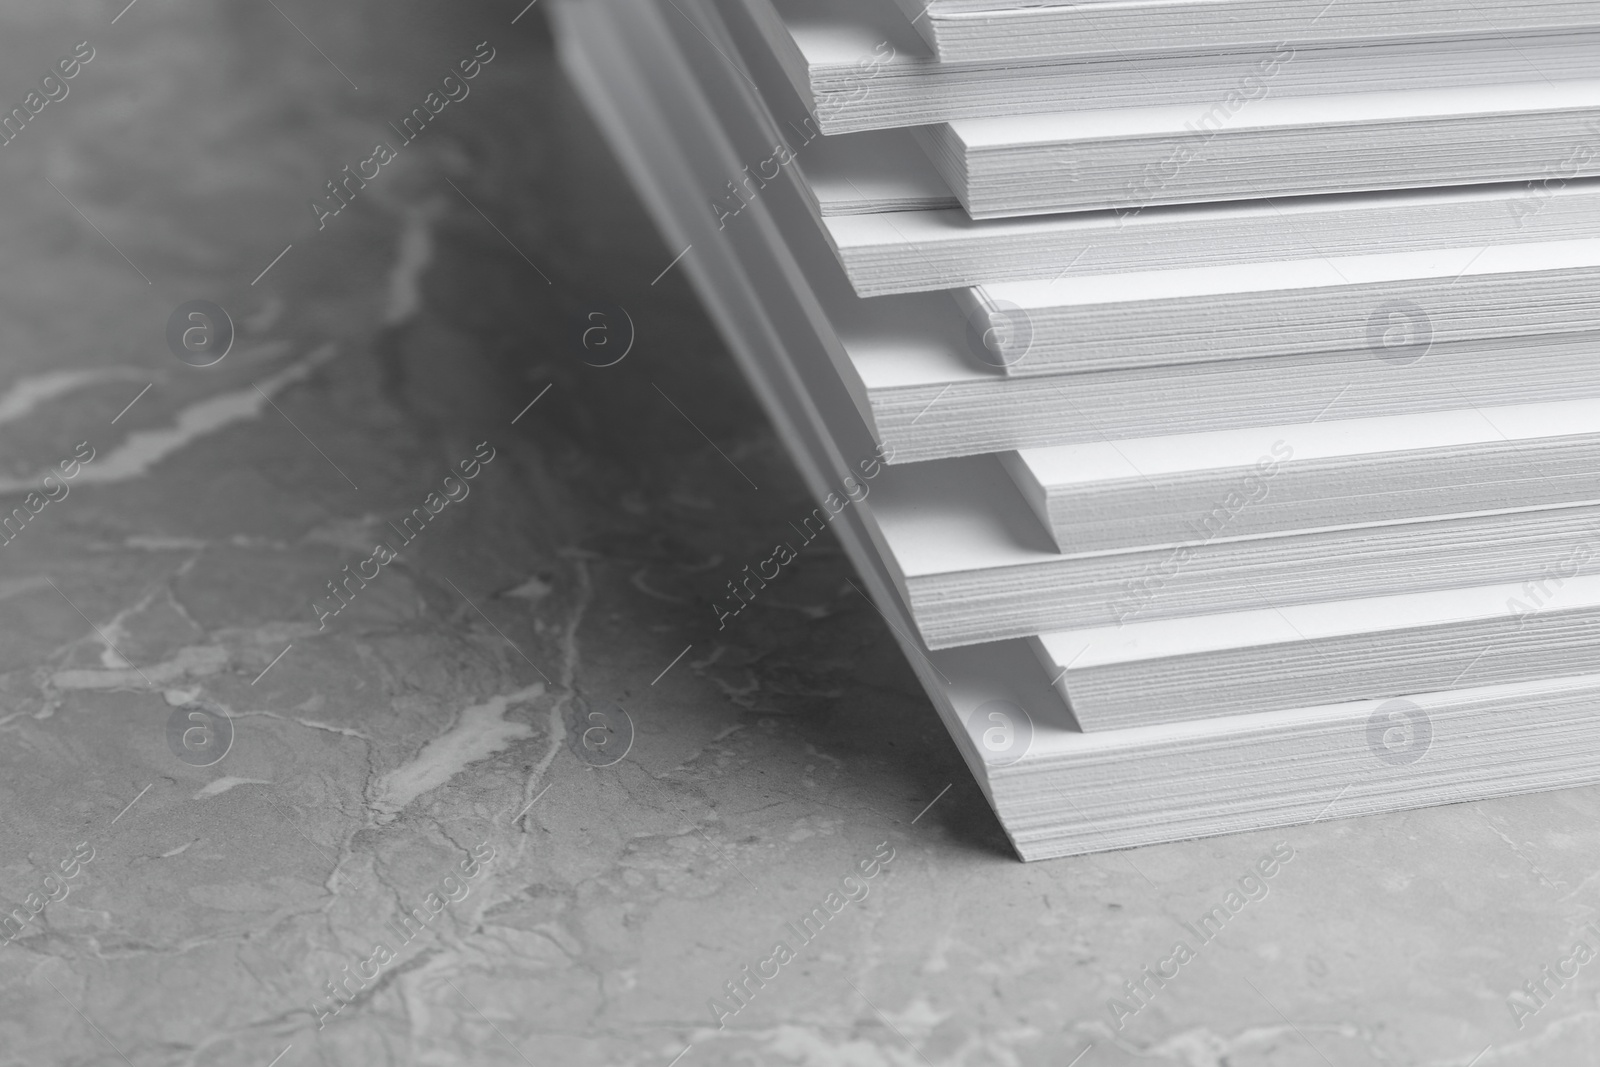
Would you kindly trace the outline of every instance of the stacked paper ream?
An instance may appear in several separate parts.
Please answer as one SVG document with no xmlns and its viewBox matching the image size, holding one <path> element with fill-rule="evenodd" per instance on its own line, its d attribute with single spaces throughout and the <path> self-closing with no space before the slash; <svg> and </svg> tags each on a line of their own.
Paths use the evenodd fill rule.
<svg viewBox="0 0 1600 1067">
<path fill-rule="evenodd" d="M 1600 82 L 1582 81 L 1273 98 L 1267 79 L 1294 55 L 1288 46 L 1269 53 L 1250 89 L 1198 113 L 1195 105 L 1125 108 L 1000 119 L 967 119 L 918 130 L 919 142 L 974 219 L 1053 211 L 1233 200 L 1270 190 L 1276 196 L 1515 180 L 1526 175 L 1529 158 L 1560 159 L 1585 138 L 1600 141 Z M 1572 160 L 1568 178 L 1596 174 L 1600 159 L 1593 154 Z"/>
<path fill-rule="evenodd" d="M 1571 5 L 1581 12 L 1569 28 L 1530 27 L 1534 32 L 1515 33 L 1515 12 L 1499 12 L 1498 26 L 1484 27 L 1485 15 L 1474 16 L 1478 32 L 1454 32 L 1467 7 L 1449 3 L 1456 13 L 1437 22 L 1433 34 L 1348 40 L 1321 39 L 1315 10 L 1284 20 L 1276 33 L 1214 50 L 1193 46 L 1125 52 L 1096 50 L 1099 42 L 1084 36 L 1090 51 L 1065 57 L 1027 57 L 945 61 L 936 56 L 890 0 L 751 0 L 767 62 L 776 63 L 812 109 L 823 133 L 924 125 L 960 119 L 1007 118 L 1022 114 L 1193 104 L 1197 119 L 1219 107 L 1235 115 L 1261 98 L 1530 84 L 1600 76 L 1599 20 L 1592 1 Z M 1137 26 L 1139 13 L 1124 17 Z"/>
<path fill-rule="evenodd" d="M 1506 33 L 1503 8 L 1468 7 L 1449 0 L 1410 0 L 1402 5 L 1385 0 L 1343 0 L 1332 6 L 1321 0 L 1184 0 L 1147 7 L 1135 20 L 1117 0 L 1089 0 L 1069 5 L 1019 4 L 993 0 L 895 0 L 938 58 L 949 62 L 984 61 L 1016 62 L 1032 58 L 1056 60 L 1082 56 L 1260 48 L 1282 40 L 1301 38 L 1311 30 L 1318 42 L 1361 42 L 1377 40 L 1427 40 L 1450 35 Z M 1516 5 L 1515 24 L 1531 34 L 1600 25 L 1600 17 L 1590 3 L 1567 0 L 1524 0 Z"/>
<path fill-rule="evenodd" d="M 1600 3 L 1522 4 L 1489 28 L 1470 4 L 1350 5 L 1337 14 L 1246 0 L 1136 8 L 1097 2 L 1056 8 L 951 0 L 903 12 L 894 0 L 604 0 L 556 9 L 565 60 L 673 247 L 695 246 L 683 262 L 819 501 L 871 456 L 890 457 L 868 494 L 832 524 L 1021 855 L 1031 859 L 1600 780 L 1583 750 L 1600 738 L 1600 545 L 1600 300 L 1600 188 L 1581 179 L 1600 159 L 1593 78 L 1600 77 Z M 1172 158 L 1185 109 L 1213 117 L 1198 155 L 1130 202 L 1127 176 Z M 1261 94 L 1258 60 L 1293 42 Z M 1249 98 L 1235 107 L 1226 94 L 1254 69 Z M 1049 165 L 1064 146 L 1077 167 Z"/>
</svg>

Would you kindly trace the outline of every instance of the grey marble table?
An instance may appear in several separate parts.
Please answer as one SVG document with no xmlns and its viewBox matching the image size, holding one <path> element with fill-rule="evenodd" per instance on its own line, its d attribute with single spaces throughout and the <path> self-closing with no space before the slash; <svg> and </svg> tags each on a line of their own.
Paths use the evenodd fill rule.
<svg viewBox="0 0 1600 1067">
<path fill-rule="evenodd" d="M 23 109 L 0 148 L 0 484 L 12 522 L 0 547 L 0 891 L 0 1065 L 416 1064 L 1204 1065 L 1581 1063 L 1594 1061 L 1600 967 L 1586 969 L 1600 860 L 1595 789 L 1344 822 L 1337 808 L 1309 827 L 1023 866 L 1018 861 L 838 549 L 812 545 L 754 607 L 719 630 L 711 604 L 811 506 L 758 407 L 554 62 L 541 11 L 513 3 L 35 2 L 0 12 L 0 104 Z M 222 360 L 223 323 L 173 314 L 194 300 L 225 308 L 235 333 Z M 1203 918 L 1233 891 L 1252 899 L 1220 930 Z"/>
</svg>

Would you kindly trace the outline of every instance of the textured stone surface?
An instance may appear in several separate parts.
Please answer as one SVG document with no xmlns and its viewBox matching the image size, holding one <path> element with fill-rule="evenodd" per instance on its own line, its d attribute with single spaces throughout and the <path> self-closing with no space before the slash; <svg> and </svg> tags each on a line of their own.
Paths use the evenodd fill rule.
<svg viewBox="0 0 1600 1067">
<path fill-rule="evenodd" d="M 696 303 L 671 261 L 555 67 L 538 9 L 511 24 L 522 4 L 139 3 L 84 2 L 10 4 L 0 19 L 0 101 L 10 107 L 80 39 L 96 57 L 0 154 L 0 482 L 8 508 L 85 440 L 96 458 L 0 552 L 0 892 L 8 906 L 66 888 L 0 950 L 0 1064 L 421 1064 L 832 1065 L 1469 1063 L 1573 1063 L 1593 1054 L 1600 970 L 1584 969 L 1518 1029 L 1506 994 L 1567 954 L 1596 900 L 1595 789 L 1347 822 L 1298 829 L 1021 866 L 836 548 L 812 545 L 759 605 L 717 633 L 709 602 L 810 508 L 793 472 Z M 356 164 L 482 40 L 496 50 L 491 64 L 320 233 L 307 203 L 344 164 Z M 1118 1030 L 1106 1006 L 1281 840 L 1295 853 L 1253 901 Z M 485 441 L 495 457 L 324 629 L 312 605 L 433 491 Z M 167 315 L 192 298 L 228 307 L 239 338 L 221 363 L 194 369 L 166 350 Z M 181 761 L 167 741 L 173 713 L 230 716 L 232 748 L 209 767 Z M 576 339 L 603 301 L 626 308 L 637 343 L 615 367 L 586 366 Z M 794 954 L 720 1031 L 708 1001 L 784 939 Z M 637 730 L 624 759 L 583 750 L 621 706 Z M 789 929 L 840 887 L 865 886 L 806 944 Z M 324 987 L 349 967 L 379 972 L 334 1016 Z M 403 944 L 393 925 L 432 894 L 438 911 Z M 841 881 L 892 849 L 869 881 Z"/>
</svg>

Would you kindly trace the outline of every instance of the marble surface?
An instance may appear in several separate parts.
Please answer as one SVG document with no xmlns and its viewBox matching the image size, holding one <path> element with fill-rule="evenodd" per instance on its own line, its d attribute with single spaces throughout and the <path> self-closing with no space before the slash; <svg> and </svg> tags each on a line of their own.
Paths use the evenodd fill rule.
<svg viewBox="0 0 1600 1067">
<path fill-rule="evenodd" d="M 17 104 L 81 40 L 95 55 L 0 153 L 0 492 L 31 515 L 0 553 L 0 897 L 15 916 L 0 942 L 0 1064 L 280 1064 L 958 1065 L 1563 1064 L 1595 1060 L 1600 970 L 1569 961 L 1596 914 L 1600 797 L 1595 788 L 1353 821 L 1329 817 L 1307 828 L 1021 865 L 838 551 L 813 547 L 757 606 L 719 633 L 709 604 L 810 505 L 757 406 L 554 63 L 541 11 L 513 3 L 35 2 L 0 12 L 0 99 Z M 220 363 L 190 367 L 168 350 L 167 319 L 191 299 L 227 308 L 238 336 Z M 486 40 L 494 58 L 408 145 L 389 128 Z M 396 153 L 321 230 L 310 200 L 383 141 Z M 1204 942 L 1190 928 L 1235 889 L 1256 898 Z M 327 586 L 355 569 L 346 606 Z M 1518 1011 L 1513 989 L 1546 981 Z"/>
</svg>

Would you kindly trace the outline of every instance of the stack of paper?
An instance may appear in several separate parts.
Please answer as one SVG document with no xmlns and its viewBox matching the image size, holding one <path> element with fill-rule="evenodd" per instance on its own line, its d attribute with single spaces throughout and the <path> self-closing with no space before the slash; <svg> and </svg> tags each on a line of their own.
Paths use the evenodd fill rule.
<svg viewBox="0 0 1600 1067">
<path fill-rule="evenodd" d="M 1540 1 L 1487 13 L 1471 4 L 1198 0 L 1045 6 L 1014 0 L 592 0 L 555 9 L 565 62 L 689 273 L 820 503 L 802 527 L 835 531 L 1023 858 L 1036 858 L 1600 781 L 1584 750 L 1600 732 L 1600 183 L 1583 179 L 1600 168 L 1600 3 Z"/>
<path fill-rule="evenodd" d="M 1007 0 L 895 0 L 941 61 L 1019 61 L 1036 58 L 1055 59 L 1148 52 L 1238 51 L 1309 37 L 1323 44 L 1386 40 L 1425 41 L 1472 35 L 1537 34 L 1600 26 L 1600 10 L 1587 0 L 1519 0 L 1510 16 L 1503 8 L 1460 3 L 1456 0 L 1341 0 L 1335 5 L 1322 0 L 1168 0 L 1140 5 L 1136 10 L 1121 0 L 1082 0 L 1069 4 Z"/>
<path fill-rule="evenodd" d="M 1293 97 L 1271 97 L 1263 80 L 1258 97 L 1240 97 L 1236 109 L 1226 99 L 1204 111 L 1191 104 L 1131 107 L 996 119 L 964 119 L 918 129 L 917 140 L 973 218 L 1287 195 L 1507 181 L 1526 176 L 1529 159 L 1558 159 L 1585 138 L 1600 138 L 1600 81 L 1571 81 Z M 1600 159 L 1574 158 L 1567 179 L 1600 173 Z"/>
</svg>

